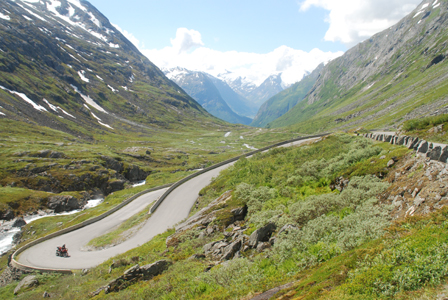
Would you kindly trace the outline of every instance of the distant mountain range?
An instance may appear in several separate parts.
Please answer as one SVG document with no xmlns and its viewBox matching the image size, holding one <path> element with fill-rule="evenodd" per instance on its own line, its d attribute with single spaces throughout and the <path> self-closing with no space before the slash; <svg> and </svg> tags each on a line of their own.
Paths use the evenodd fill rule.
<svg viewBox="0 0 448 300">
<path fill-rule="evenodd" d="M 281 74 L 275 74 L 266 79 L 260 86 L 256 86 L 248 81 L 240 77 L 235 78 L 229 73 L 221 74 L 216 77 L 204 72 L 187 70 L 183 68 L 178 67 L 163 70 L 166 76 L 180 86 L 210 113 L 219 118 L 232 123 L 250 124 L 253 118 L 257 113 L 260 107 L 264 102 L 284 89 L 284 84 L 281 78 Z"/>
<path fill-rule="evenodd" d="M 187 124 L 196 124 L 202 120 L 214 119 L 194 100 L 160 71 L 97 10 L 87 1 L 60 0 L 56 1 L 47 0 L 35 1 L 1 1 L 0 13 L 0 117 L 32 124 L 37 124 L 68 132 L 77 136 L 88 137 L 93 129 L 115 132 L 122 130 L 138 130 L 139 126 L 150 128 L 171 128 Z"/>
</svg>

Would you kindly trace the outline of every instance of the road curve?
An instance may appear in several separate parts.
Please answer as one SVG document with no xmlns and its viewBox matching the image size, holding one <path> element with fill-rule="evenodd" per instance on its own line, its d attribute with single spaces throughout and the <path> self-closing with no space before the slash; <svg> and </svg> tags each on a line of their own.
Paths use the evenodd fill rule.
<svg viewBox="0 0 448 300">
<path fill-rule="evenodd" d="M 102 235 L 112 228 L 118 225 L 143 209 L 163 194 L 168 189 L 163 189 L 145 194 L 111 215 L 97 222 L 79 229 L 48 240 L 31 247 L 22 252 L 16 260 L 21 264 L 35 268 L 64 270 L 85 269 L 95 267 L 110 258 L 146 243 L 155 236 L 164 232 L 187 217 L 191 208 L 197 199 L 200 190 L 209 185 L 213 177 L 217 177 L 222 170 L 234 164 L 230 163 L 200 175 L 181 185 L 170 193 L 151 216 L 142 228 L 133 236 L 121 244 L 107 249 L 96 251 L 83 251 L 84 246 L 92 239 Z M 55 256 L 56 247 L 66 243 L 70 255 L 68 259 Z M 299 145 L 314 139 L 305 139 L 288 145 Z"/>
</svg>

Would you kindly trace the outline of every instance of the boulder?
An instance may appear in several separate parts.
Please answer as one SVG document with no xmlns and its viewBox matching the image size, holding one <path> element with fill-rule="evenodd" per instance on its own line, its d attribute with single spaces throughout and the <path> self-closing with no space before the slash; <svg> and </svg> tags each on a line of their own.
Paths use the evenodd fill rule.
<svg viewBox="0 0 448 300">
<path fill-rule="evenodd" d="M 441 162 L 446 163 L 447 163 L 448 157 L 448 147 L 444 147 L 438 160 Z"/>
<path fill-rule="evenodd" d="M 66 195 L 61 195 L 57 196 L 54 196 L 49 198 L 47 207 L 51 209 L 56 213 L 64 212 L 65 211 L 70 211 L 81 208 L 81 206 L 77 199 L 72 196 Z"/>
<path fill-rule="evenodd" d="M 233 220 L 232 224 L 233 223 L 237 221 L 241 221 L 244 220 L 247 214 L 248 209 L 247 206 L 243 206 L 245 207 L 234 208 L 236 209 L 231 210 L 231 212 L 233 216 Z"/>
<path fill-rule="evenodd" d="M 222 250 L 223 255 L 221 256 L 221 260 L 227 260 L 232 259 L 236 252 L 237 252 L 241 249 L 242 245 L 242 239 L 238 239 L 226 247 Z"/>
<path fill-rule="evenodd" d="M 3 212 L 4 211 L 0 211 L 0 220 L 4 220 L 9 221 L 13 219 L 14 219 L 15 216 L 13 211 L 9 209 L 7 209 L 7 210 Z"/>
<path fill-rule="evenodd" d="M 441 156 L 442 152 L 442 148 L 440 146 L 436 146 L 431 150 L 428 152 L 427 152 L 426 156 L 432 160 L 439 160 L 439 159 Z"/>
<path fill-rule="evenodd" d="M 26 225 L 27 224 L 25 220 L 22 218 L 20 217 L 16 219 L 13 224 L 12 227 L 22 227 Z"/>
<path fill-rule="evenodd" d="M 428 142 L 427 142 L 423 140 L 420 144 L 417 150 L 418 152 L 422 153 L 426 153 L 428 151 L 429 147 L 429 146 Z"/>
<path fill-rule="evenodd" d="M 29 275 L 22 279 L 15 289 L 14 290 L 14 295 L 17 295 L 21 290 L 33 287 L 33 286 L 37 286 L 39 283 L 36 276 L 32 275 Z"/>
<path fill-rule="evenodd" d="M 115 180 L 113 181 L 109 181 L 108 184 L 106 191 L 107 195 L 108 194 L 118 191 L 123 190 L 126 183 L 126 181 L 124 180 Z"/>
<path fill-rule="evenodd" d="M 274 223 L 270 223 L 265 226 L 260 228 L 253 232 L 249 238 L 249 242 L 248 243 L 250 247 L 255 248 L 259 242 L 268 242 L 272 234 L 275 230 L 276 229 L 276 225 Z"/>
<path fill-rule="evenodd" d="M 137 264 L 129 269 L 125 271 L 123 275 L 113 280 L 106 286 L 97 290 L 98 294 L 104 289 L 106 294 L 113 292 L 117 292 L 124 289 L 130 285 L 138 281 L 145 280 L 149 280 L 158 275 L 168 268 L 171 263 L 165 260 L 161 260 L 151 264 L 149 264 L 141 267 Z"/>
</svg>

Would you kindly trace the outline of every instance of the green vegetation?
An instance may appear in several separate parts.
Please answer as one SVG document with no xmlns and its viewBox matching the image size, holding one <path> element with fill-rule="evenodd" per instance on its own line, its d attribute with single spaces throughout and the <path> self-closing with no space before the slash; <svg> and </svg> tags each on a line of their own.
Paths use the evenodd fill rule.
<svg viewBox="0 0 448 300">
<path fill-rule="evenodd" d="M 422 139 L 429 140 L 433 142 L 448 143 L 448 137 L 447 133 L 448 123 L 448 114 L 443 114 L 441 115 L 428 117 L 419 119 L 415 119 L 404 122 L 402 128 L 406 135 L 416 136 Z"/>
<path fill-rule="evenodd" d="M 416 236 L 432 236 L 423 230 L 432 222 L 423 221 L 397 224 L 384 231 L 391 223 L 388 206 L 378 203 L 377 194 L 382 192 L 389 185 L 365 171 L 366 162 L 385 174 L 390 170 L 384 167 L 382 156 L 394 155 L 400 159 L 409 151 L 405 148 L 345 135 L 333 135 L 320 142 L 300 147 L 274 149 L 251 158 L 239 160 L 234 166 L 224 171 L 203 191 L 199 203 L 202 208 L 225 191 L 234 189 L 232 200 L 224 205 L 214 208 L 220 213 L 212 225 L 217 225 L 222 229 L 210 235 L 201 234 L 204 229 L 194 228 L 181 234 L 174 245 L 166 247 L 165 239 L 174 232 L 170 231 L 156 237 L 142 246 L 112 259 L 91 270 L 87 275 L 42 277 L 42 284 L 37 288 L 19 295 L 16 299 L 28 299 L 47 291 L 53 296 L 65 299 L 88 299 L 88 294 L 117 276 L 137 262 L 142 265 L 166 258 L 174 264 L 162 274 L 147 282 L 138 282 L 118 293 L 106 294 L 102 292 L 93 299 L 227 299 L 247 297 L 285 283 L 299 280 L 289 292 L 310 299 L 331 295 L 335 299 L 361 296 L 355 289 L 367 274 L 376 274 L 374 270 L 368 273 L 367 268 L 381 268 L 375 264 L 382 261 L 378 257 L 389 248 L 400 247 L 410 241 L 417 247 L 421 242 Z M 280 235 L 271 249 L 261 253 L 251 250 L 243 251 L 240 257 L 214 267 L 209 272 L 204 272 L 211 262 L 207 260 L 189 259 L 194 253 L 203 253 L 202 245 L 224 238 L 222 233 L 228 224 L 226 215 L 233 207 L 247 204 L 249 216 L 238 226 L 246 226 L 246 235 L 268 222 L 277 223 L 277 232 L 285 223 L 294 226 Z M 368 278 L 374 287 L 364 290 L 362 296 L 389 297 L 377 289 L 376 278 Z M 329 188 L 343 175 L 351 179 L 350 184 L 341 192 Z M 6 298 L 10 297 L 14 285 L 0 289 L 0 294 Z M 436 236 L 428 238 L 434 242 L 433 249 L 443 240 Z M 431 219 L 440 223 L 448 214 L 447 212 Z M 424 282 L 413 284 L 409 289 L 414 290 L 423 286 Z M 432 230 L 445 234 L 446 229 L 435 226 Z M 388 262 L 395 264 L 394 257 L 391 253 Z M 409 250 L 406 259 L 416 252 Z M 401 286 L 397 285 L 394 291 L 402 291 Z M 428 279 L 428 283 L 437 283 L 435 279 Z M 73 281 L 67 290 L 68 279 Z M 115 267 L 108 271 L 113 261 Z M 439 279 L 445 277 L 441 270 Z"/>
</svg>

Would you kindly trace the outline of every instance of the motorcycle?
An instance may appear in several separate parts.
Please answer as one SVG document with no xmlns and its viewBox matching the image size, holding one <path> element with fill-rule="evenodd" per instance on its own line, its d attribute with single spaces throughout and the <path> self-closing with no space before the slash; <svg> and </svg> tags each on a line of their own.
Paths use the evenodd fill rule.
<svg viewBox="0 0 448 300">
<path fill-rule="evenodd" d="M 68 250 L 67 248 L 63 247 L 57 247 L 56 252 L 56 256 L 65 257 L 69 257 Z"/>
</svg>

